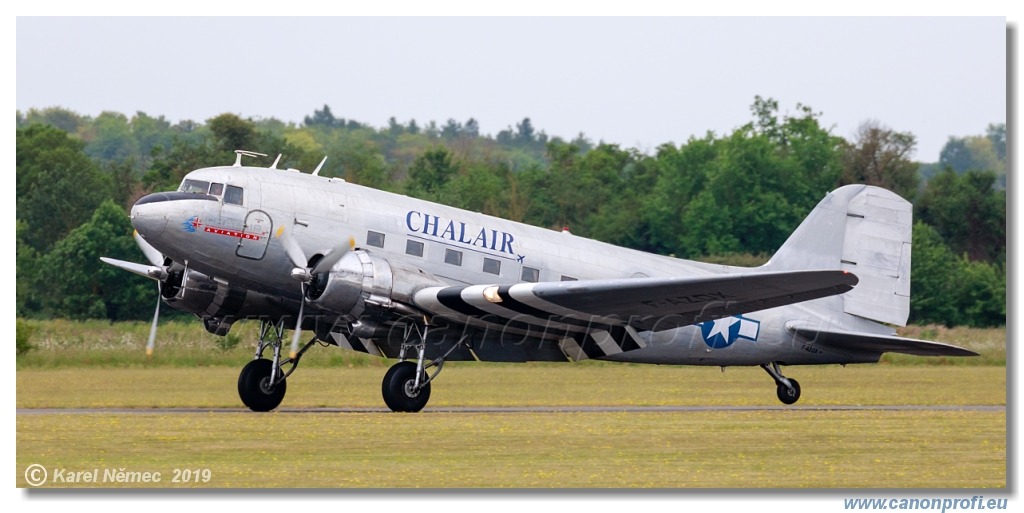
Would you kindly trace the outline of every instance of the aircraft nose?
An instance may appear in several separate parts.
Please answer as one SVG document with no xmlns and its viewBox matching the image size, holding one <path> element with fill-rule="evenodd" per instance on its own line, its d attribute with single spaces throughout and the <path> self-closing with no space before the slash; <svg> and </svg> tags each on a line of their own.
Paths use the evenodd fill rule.
<svg viewBox="0 0 1024 513">
<path fill-rule="evenodd" d="M 154 193 L 146 196 L 137 201 L 133 206 L 131 210 L 131 221 L 134 228 L 144 239 L 151 239 L 160 236 L 166 227 L 168 220 L 165 205 L 164 193 Z"/>
</svg>

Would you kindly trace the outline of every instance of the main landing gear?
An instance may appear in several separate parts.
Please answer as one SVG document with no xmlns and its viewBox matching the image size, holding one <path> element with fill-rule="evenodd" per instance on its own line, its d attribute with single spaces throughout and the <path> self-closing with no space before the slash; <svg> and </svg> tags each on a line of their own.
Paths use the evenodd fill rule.
<svg viewBox="0 0 1024 513">
<path fill-rule="evenodd" d="M 454 345 L 442 356 L 429 362 L 425 362 L 426 341 L 428 330 L 428 323 L 425 318 L 423 324 L 413 323 L 406 325 L 403 343 L 401 347 L 399 357 L 401 361 L 392 366 L 385 375 L 382 382 L 382 396 L 387 405 L 393 412 L 418 412 L 426 405 L 430 396 L 430 384 L 441 371 L 447 357 L 464 342 L 464 338 Z M 416 350 L 416 362 L 405 360 L 409 350 Z M 426 371 L 432 367 L 437 368 L 429 377 Z"/>
<path fill-rule="evenodd" d="M 797 380 L 783 376 L 777 362 L 772 362 L 760 365 L 775 381 L 777 385 L 777 396 L 782 403 L 789 405 L 796 403 L 800 396 L 800 386 Z"/>
<path fill-rule="evenodd" d="M 238 380 L 238 392 L 243 403 L 253 411 L 264 412 L 272 410 L 280 404 L 286 392 L 286 379 L 296 368 L 301 357 L 316 341 L 315 337 L 311 340 L 292 358 L 281 360 L 281 351 L 283 335 L 285 329 L 283 321 L 276 324 L 262 320 L 260 326 L 258 346 L 253 360 L 243 367 Z M 268 347 L 272 348 L 272 359 L 264 359 L 263 354 Z M 282 367 L 290 364 L 286 372 Z"/>
<path fill-rule="evenodd" d="M 394 412 L 417 412 L 423 409 L 430 397 L 430 385 L 440 372 L 447 358 L 466 341 L 465 335 L 440 357 L 430 361 L 425 361 L 426 343 L 429 320 L 425 318 L 420 322 L 407 324 L 399 356 L 400 360 L 387 371 L 382 382 L 382 395 L 387 406 Z M 253 360 L 243 367 L 238 379 L 238 392 L 243 403 L 253 411 L 262 412 L 273 410 L 281 404 L 287 389 L 286 379 L 297 367 L 301 357 L 317 340 L 316 336 L 303 346 L 294 357 L 281 360 L 281 350 L 285 327 L 283 322 L 274 323 L 263 320 L 260 325 L 258 346 Z M 272 348 L 272 357 L 266 360 L 263 356 L 267 348 Z M 406 359 L 409 350 L 415 350 L 415 359 Z M 427 371 L 432 368 L 433 372 L 429 376 Z"/>
</svg>

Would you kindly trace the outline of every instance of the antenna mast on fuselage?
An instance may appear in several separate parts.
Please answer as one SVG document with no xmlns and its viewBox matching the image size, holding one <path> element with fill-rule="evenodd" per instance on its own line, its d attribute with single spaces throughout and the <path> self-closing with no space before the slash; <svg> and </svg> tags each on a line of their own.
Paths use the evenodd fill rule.
<svg viewBox="0 0 1024 513">
<path fill-rule="evenodd" d="M 260 153 L 244 150 L 235 150 L 236 155 L 236 159 L 232 167 L 240 167 L 241 165 L 242 156 L 253 157 L 265 157 L 268 155 Z"/>
</svg>

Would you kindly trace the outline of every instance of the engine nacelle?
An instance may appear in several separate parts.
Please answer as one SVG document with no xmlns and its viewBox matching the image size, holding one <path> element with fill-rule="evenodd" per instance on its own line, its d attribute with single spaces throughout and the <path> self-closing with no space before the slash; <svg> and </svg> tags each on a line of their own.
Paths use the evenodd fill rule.
<svg viewBox="0 0 1024 513">
<path fill-rule="evenodd" d="M 312 306 L 338 314 L 350 322 L 359 319 L 368 305 L 389 310 L 396 310 L 402 313 L 415 313 L 405 305 L 411 305 L 414 293 L 424 287 L 448 285 L 432 275 L 402 262 L 392 262 L 362 250 L 349 251 L 328 273 L 320 273 L 314 276 L 307 289 L 306 301 Z"/>
<path fill-rule="evenodd" d="M 166 303 L 174 308 L 194 314 L 203 319 L 206 330 L 214 335 L 226 335 L 235 321 L 246 317 L 274 315 L 281 315 L 285 313 L 278 304 L 270 301 L 267 296 L 239 287 L 231 285 L 227 282 L 210 277 L 203 273 L 190 269 L 174 262 L 169 266 L 166 277 L 161 283 L 161 295 Z"/>
</svg>

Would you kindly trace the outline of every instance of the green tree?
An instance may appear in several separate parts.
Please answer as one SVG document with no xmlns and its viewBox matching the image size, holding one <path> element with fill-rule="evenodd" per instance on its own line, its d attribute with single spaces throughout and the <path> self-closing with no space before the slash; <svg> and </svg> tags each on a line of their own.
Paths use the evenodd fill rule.
<svg viewBox="0 0 1024 513">
<path fill-rule="evenodd" d="M 28 225 L 19 220 L 16 224 L 16 315 L 20 317 L 31 315 L 38 312 L 40 308 L 37 285 L 38 263 L 39 254 L 26 240 Z"/>
<path fill-rule="evenodd" d="M 139 157 L 149 157 L 156 148 L 165 148 L 169 146 L 175 133 L 170 124 L 162 115 L 154 118 L 139 110 L 128 122 L 138 148 Z"/>
<path fill-rule="evenodd" d="M 967 138 L 966 143 L 967 148 L 971 156 L 972 163 L 970 169 L 981 171 L 1003 172 L 1003 164 L 1000 160 L 995 149 L 992 139 L 987 137 L 975 136 Z"/>
<path fill-rule="evenodd" d="M 1005 123 L 1000 123 L 998 124 L 990 124 L 987 126 L 985 136 L 991 141 L 998 160 L 1005 163 L 1006 155 L 1006 128 Z"/>
<path fill-rule="evenodd" d="M 1006 207 L 1005 190 L 995 188 L 996 175 L 991 172 L 981 172 L 971 171 L 958 175 L 950 168 L 930 180 L 915 202 L 915 217 L 933 227 L 955 254 L 966 254 L 973 260 L 1000 262 L 1005 259 L 1006 219 Z"/>
<path fill-rule="evenodd" d="M 234 114 L 224 113 L 208 120 L 207 124 L 213 135 L 215 147 L 224 152 L 233 152 L 237 150 L 245 150 L 256 151 L 256 139 L 257 133 L 255 125 L 252 121 L 243 119 Z"/>
<path fill-rule="evenodd" d="M 118 161 L 137 156 L 139 152 L 139 147 L 128 121 L 127 117 L 119 113 L 104 111 L 93 121 L 86 137 L 86 153 L 102 162 L 109 162 Z"/>
<path fill-rule="evenodd" d="M 800 177 L 794 164 L 777 151 L 778 147 L 768 136 L 752 133 L 750 126 L 735 132 L 721 143 L 723 147 L 707 178 L 706 186 L 694 199 L 683 216 L 680 250 L 683 255 L 691 257 L 704 254 L 772 252 L 782 244 L 808 210 L 798 203 L 803 194 L 798 193 L 804 186 L 799 183 Z"/>
<path fill-rule="evenodd" d="M 912 233 L 911 286 L 910 320 L 915 323 L 924 324 L 932 323 L 953 326 L 958 324 L 963 320 L 956 301 L 959 287 L 956 280 L 962 263 L 945 244 L 940 236 L 933 228 L 919 221 L 914 224 Z"/>
<path fill-rule="evenodd" d="M 979 327 L 1002 326 L 1006 324 L 1006 277 L 1004 267 L 1000 264 L 978 261 L 971 261 L 966 256 L 961 258 L 961 278 L 957 281 L 961 286 L 957 296 L 959 309 L 963 314 L 962 324 Z"/>
<path fill-rule="evenodd" d="M 666 254 L 685 254 L 680 237 L 686 230 L 683 224 L 683 218 L 695 196 L 704 189 L 706 179 L 717 157 L 716 139 L 712 133 L 708 133 L 703 139 L 692 138 L 678 148 L 670 144 L 662 145 L 657 151 L 655 163 L 661 168 L 650 201 L 650 206 L 643 215 L 650 227 L 651 243 L 655 251 Z"/>
<path fill-rule="evenodd" d="M 111 196 L 111 181 L 85 153 L 81 142 L 70 138 L 66 132 L 53 127 L 41 125 L 31 125 L 16 132 L 16 198 L 17 219 L 26 223 L 25 242 L 38 251 L 45 252 L 56 242 L 89 217 L 94 209 L 106 198 Z"/>
<path fill-rule="evenodd" d="M 916 144 L 916 137 L 911 132 L 897 132 L 873 120 L 860 124 L 854 143 L 843 146 L 843 172 L 840 184 L 865 184 L 878 186 L 892 191 L 907 199 L 913 199 L 918 185 L 918 164 L 911 160 Z"/>
<path fill-rule="evenodd" d="M 448 149 L 442 146 L 435 146 L 427 151 L 413 162 L 409 170 L 409 179 L 407 186 L 410 194 L 427 199 L 436 199 L 444 187 L 456 174 L 458 170 L 453 161 L 452 156 Z"/>
<path fill-rule="evenodd" d="M 989 133 L 985 136 L 950 137 L 940 154 L 940 164 L 945 168 L 949 168 L 958 173 L 963 173 L 970 170 L 979 171 L 990 171 L 1005 174 L 1005 128 L 1001 130 L 997 127 L 989 126 Z"/>
<path fill-rule="evenodd" d="M 203 138 L 197 139 L 175 135 L 168 149 L 160 147 L 154 150 L 151 163 L 147 172 L 143 175 L 142 180 L 143 187 L 149 191 L 172 190 L 177 188 L 185 174 L 196 169 L 218 164 L 227 165 L 231 162 L 230 158 L 226 153 L 217 150 Z"/>
<path fill-rule="evenodd" d="M 465 171 L 456 175 L 445 183 L 438 198 L 442 203 L 464 209 L 491 215 L 504 217 L 507 209 L 506 204 L 509 199 L 505 197 L 507 173 L 507 168 L 499 167 L 494 169 L 482 163 L 474 163 L 467 166 Z"/>
<path fill-rule="evenodd" d="M 25 116 L 25 122 L 28 124 L 42 124 L 52 126 L 72 135 L 76 134 L 82 126 L 88 123 L 88 119 L 68 109 L 57 107 L 42 109 L 43 110 L 30 109 Z"/>
<path fill-rule="evenodd" d="M 111 320 L 144 319 L 151 316 L 157 288 L 153 282 L 103 263 L 99 259 L 104 256 L 131 261 L 144 261 L 131 236 L 133 230 L 128 215 L 118 206 L 108 199 L 99 206 L 88 221 L 72 231 L 40 259 L 37 282 L 43 311 L 48 315 L 78 319 L 87 318 L 103 318 Z"/>
<path fill-rule="evenodd" d="M 341 176 L 347 181 L 367 186 L 386 190 L 393 187 L 388 178 L 388 165 L 375 138 L 374 131 L 366 128 L 335 130 L 325 137 L 330 141 L 324 144 L 324 151 L 330 156 L 325 167 L 325 172 L 320 173 L 324 176 Z"/>
</svg>

